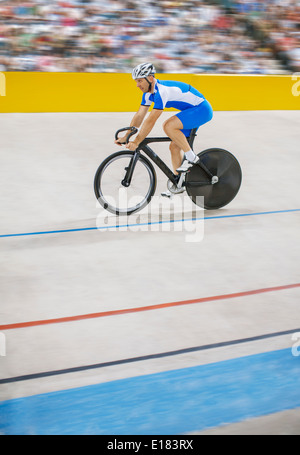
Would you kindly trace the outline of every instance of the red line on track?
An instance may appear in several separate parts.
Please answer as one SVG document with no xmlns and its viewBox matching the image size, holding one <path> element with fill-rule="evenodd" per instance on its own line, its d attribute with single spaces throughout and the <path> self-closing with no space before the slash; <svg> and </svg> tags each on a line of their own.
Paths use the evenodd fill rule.
<svg viewBox="0 0 300 455">
<path fill-rule="evenodd" d="M 44 325 L 61 323 L 70 322 L 88 319 L 92 319 L 111 316 L 115 316 L 124 314 L 142 312 L 151 310 L 155 310 L 179 306 L 221 300 L 254 295 L 263 293 L 283 290 L 300 287 L 300 283 L 295 283 L 295 284 L 266 288 L 242 292 L 222 295 L 201 298 L 197 299 L 174 302 L 126 309 L 117 310 L 73 316 L 52 319 L 15 323 L 3 325 L 0 325 L 0 330 L 18 329 Z"/>
</svg>

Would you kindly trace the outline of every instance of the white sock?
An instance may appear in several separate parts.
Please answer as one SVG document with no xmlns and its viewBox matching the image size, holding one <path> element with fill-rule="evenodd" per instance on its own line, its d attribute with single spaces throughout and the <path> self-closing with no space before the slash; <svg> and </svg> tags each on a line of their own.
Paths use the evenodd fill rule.
<svg viewBox="0 0 300 455">
<path fill-rule="evenodd" d="M 188 161 L 192 162 L 194 161 L 196 157 L 195 153 L 191 150 L 189 150 L 186 154 L 185 152 L 185 157 Z"/>
</svg>

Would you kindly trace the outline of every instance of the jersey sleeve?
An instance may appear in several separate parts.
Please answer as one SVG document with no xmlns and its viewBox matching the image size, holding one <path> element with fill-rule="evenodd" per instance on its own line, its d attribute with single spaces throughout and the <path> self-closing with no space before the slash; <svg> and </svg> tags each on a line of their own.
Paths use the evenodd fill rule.
<svg viewBox="0 0 300 455">
<path fill-rule="evenodd" d="M 150 93 L 144 93 L 142 99 L 141 105 L 145 106 L 149 106 L 153 103 L 152 102 L 150 99 Z"/>
<path fill-rule="evenodd" d="M 154 104 L 153 108 L 156 109 L 163 110 L 166 106 L 166 105 L 168 98 L 167 92 L 165 91 L 163 86 L 162 85 L 158 91 L 154 94 Z"/>
<path fill-rule="evenodd" d="M 163 110 L 166 106 L 167 101 L 168 99 L 168 95 L 166 90 L 165 87 L 161 86 L 154 94 L 149 93 L 144 93 L 142 99 L 141 105 L 146 106 L 150 106 L 153 102 L 154 104 L 153 108 L 156 109 Z"/>
</svg>

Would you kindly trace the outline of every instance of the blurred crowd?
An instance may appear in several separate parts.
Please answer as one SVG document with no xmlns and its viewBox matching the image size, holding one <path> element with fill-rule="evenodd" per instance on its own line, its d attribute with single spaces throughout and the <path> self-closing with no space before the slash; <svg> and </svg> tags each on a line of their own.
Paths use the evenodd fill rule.
<svg viewBox="0 0 300 455">
<path fill-rule="evenodd" d="M 253 0 L 239 0 L 231 2 L 233 9 L 240 19 L 246 19 L 248 28 L 254 30 L 254 35 L 263 41 L 269 44 L 274 51 L 276 56 L 284 62 L 286 67 L 293 71 L 300 71 L 300 0 L 267 0 L 263 1 Z"/>
<path fill-rule="evenodd" d="M 135 65 L 144 61 L 153 61 L 159 72 L 176 73 L 225 73 L 280 74 L 300 70 L 300 41 L 299 0 L 246 0 L 210 2 L 206 1 L 134 0 L 31 0 L 0 0 L 0 71 L 105 72 L 130 72 Z"/>
</svg>

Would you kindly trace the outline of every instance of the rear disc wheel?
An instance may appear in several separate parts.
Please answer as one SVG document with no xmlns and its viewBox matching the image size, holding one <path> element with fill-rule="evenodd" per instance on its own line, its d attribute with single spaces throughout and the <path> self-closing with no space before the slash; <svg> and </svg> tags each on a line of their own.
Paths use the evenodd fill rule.
<svg viewBox="0 0 300 455">
<path fill-rule="evenodd" d="M 210 176 L 197 162 L 186 175 L 186 189 L 188 194 L 195 204 L 209 210 L 218 209 L 227 205 L 234 199 L 238 192 L 241 184 L 242 176 L 241 168 L 237 159 L 231 153 L 226 150 L 217 148 L 214 148 L 205 150 L 198 155 L 202 164 L 211 174 Z"/>
</svg>

